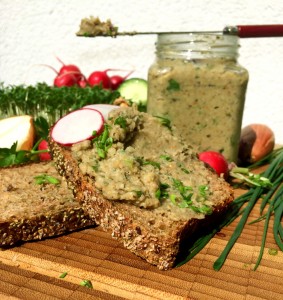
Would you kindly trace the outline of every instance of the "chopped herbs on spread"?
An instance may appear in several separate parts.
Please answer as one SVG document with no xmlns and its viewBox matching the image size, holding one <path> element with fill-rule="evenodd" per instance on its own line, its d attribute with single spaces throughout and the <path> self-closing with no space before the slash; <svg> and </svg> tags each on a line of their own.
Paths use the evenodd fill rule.
<svg viewBox="0 0 283 300">
<path fill-rule="evenodd" d="M 93 142 L 96 148 L 98 156 L 103 159 L 105 158 L 109 149 L 112 145 L 113 144 L 113 140 L 109 135 L 109 126 L 108 124 L 104 124 L 104 128 L 103 133 L 93 139 Z M 96 135 L 96 131 L 92 134 Z"/>
<path fill-rule="evenodd" d="M 141 165 L 145 166 L 146 165 L 152 165 L 152 166 L 157 168 L 160 169 L 160 163 L 153 161 L 145 160 L 142 158 L 138 158 L 140 157 L 136 158 L 137 162 Z"/>
<path fill-rule="evenodd" d="M 42 174 L 34 177 L 36 184 L 40 184 L 38 185 L 45 184 L 53 184 L 55 185 L 60 184 L 60 180 L 54 177 L 47 174 Z"/>
<path fill-rule="evenodd" d="M 168 161 L 173 161 L 173 158 L 171 156 L 167 155 L 161 155 L 160 158 L 165 160 Z"/>
<path fill-rule="evenodd" d="M 180 164 L 178 165 L 182 171 L 186 174 L 190 174 L 190 172 L 187 168 L 186 169 L 182 163 L 178 163 Z"/>
<path fill-rule="evenodd" d="M 168 85 L 166 89 L 168 91 L 179 91 L 180 89 L 180 85 L 176 80 L 172 79 L 171 78 L 168 82 Z"/>
<path fill-rule="evenodd" d="M 159 185 L 159 189 L 158 189 L 155 194 L 156 198 L 160 200 L 168 198 L 168 194 L 169 195 L 167 191 L 167 190 L 169 187 L 169 185 L 164 183 L 162 183 Z"/>
<path fill-rule="evenodd" d="M 192 214 L 201 219 L 201 214 L 211 214 L 212 206 L 208 188 L 209 180 L 200 176 L 196 182 L 192 178 L 192 171 L 195 167 L 190 165 L 191 160 L 190 150 L 184 147 L 183 143 L 174 136 L 174 132 L 159 125 L 154 116 L 140 112 L 133 106 L 112 111 L 104 126 L 103 132 L 93 132 L 94 140 L 72 146 L 72 149 L 80 162 L 80 167 L 83 172 L 94 177 L 96 189 L 100 191 L 104 197 L 113 201 L 125 201 L 144 209 L 152 209 L 157 208 L 165 211 L 170 208 L 169 218 L 180 218 L 185 219 Z M 165 124 L 170 124 L 169 119 L 157 117 Z M 203 168 L 200 172 L 208 170 L 201 164 Z"/>
<path fill-rule="evenodd" d="M 122 128 L 125 129 L 127 125 L 127 122 L 125 118 L 121 116 L 119 116 L 119 117 L 115 119 L 114 124 L 114 125 L 118 125 Z"/>
<path fill-rule="evenodd" d="M 154 116 L 160 120 L 161 124 L 171 130 L 171 121 L 167 118 L 160 116 Z"/>
</svg>

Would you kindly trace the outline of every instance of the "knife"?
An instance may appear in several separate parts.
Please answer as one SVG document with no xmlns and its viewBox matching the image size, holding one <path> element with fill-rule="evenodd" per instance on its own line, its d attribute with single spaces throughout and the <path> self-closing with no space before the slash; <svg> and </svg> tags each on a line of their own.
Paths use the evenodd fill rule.
<svg viewBox="0 0 283 300">
<path fill-rule="evenodd" d="M 283 37 L 283 24 L 270 24 L 268 25 L 244 25 L 228 26 L 224 27 L 223 31 L 205 31 L 202 33 L 209 33 L 231 35 L 235 35 L 241 38 L 251 38 L 274 37 Z M 203 32 L 188 32 L 184 31 L 178 32 L 156 32 L 145 32 L 132 31 L 128 32 L 118 32 L 104 33 L 100 33 L 93 35 L 86 33 L 82 34 L 77 32 L 77 36 L 92 37 L 101 37 L 99 36 L 105 37 L 128 36 L 140 35 L 169 34 L 180 34 L 199 33 Z"/>
</svg>

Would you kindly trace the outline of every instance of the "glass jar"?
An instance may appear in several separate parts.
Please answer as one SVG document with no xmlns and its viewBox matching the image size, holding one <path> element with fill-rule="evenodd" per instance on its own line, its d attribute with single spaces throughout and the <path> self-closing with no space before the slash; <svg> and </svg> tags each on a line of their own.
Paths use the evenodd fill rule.
<svg viewBox="0 0 283 300">
<path fill-rule="evenodd" d="M 168 118 L 180 133 L 186 143 L 192 146 L 197 152 L 212 150 L 220 152 L 230 161 L 237 162 L 238 146 L 240 137 L 246 90 L 248 81 L 248 71 L 240 66 L 237 62 L 239 44 L 238 37 L 233 35 L 224 35 L 220 33 L 184 33 L 180 34 L 159 34 L 156 45 L 156 59 L 153 65 L 148 70 L 148 104 L 147 111 L 151 114 Z"/>
</svg>

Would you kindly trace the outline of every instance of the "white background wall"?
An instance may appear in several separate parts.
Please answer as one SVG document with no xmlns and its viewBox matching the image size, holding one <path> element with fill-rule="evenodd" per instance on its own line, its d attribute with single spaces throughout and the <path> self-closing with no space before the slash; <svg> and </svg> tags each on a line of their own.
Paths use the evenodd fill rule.
<svg viewBox="0 0 283 300">
<path fill-rule="evenodd" d="M 51 84 L 55 75 L 51 70 L 39 64 L 53 65 L 57 70 L 61 66 L 55 57 L 59 57 L 67 64 L 77 64 L 85 75 L 89 75 L 92 71 L 112 68 L 135 69 L 133 76 L 146 78 L 148 68 L 154 59 L 154 45 L 156 36 L 143 36 L 111 38 L 78 38 L 75 34 L 79 27 L 80 20 L 91 15 L 100 17 L 102 21 L 110 18 L 114 24 L 119 26 L 119 30 L 156 31 L 181 31 L 222 30 L 226 25 L 249 24 L 283 24 L 283 0 L 233 0 L 225 1 L 197 0 L 146 0 L 142 1 L 132 0 L 115 1 L 111 0 L 70 0 L 66 1 L 52 0 L 0 0 L 0 82 L 7 84 L 33 84 L 44 81 Z M 274 130 L 276 137 L 276 142 L 283 144 L 283 90 L 282 86 L 283 74 L 283 38 L 242 39 L 239 62 L 249 70 L 250 76 L 244 115 L 243 126 L 254 122 L 267 124 Z"/>
</svg>

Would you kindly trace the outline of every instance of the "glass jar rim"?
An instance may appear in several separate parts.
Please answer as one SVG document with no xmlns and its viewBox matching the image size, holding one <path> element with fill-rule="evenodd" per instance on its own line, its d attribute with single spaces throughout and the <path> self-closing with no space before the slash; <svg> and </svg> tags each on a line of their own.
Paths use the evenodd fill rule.
<svg viewBox="0 0 283 300">
<path fill-rule="evenodd" d="M 188 58 L 222 58 L 237 59 L 238 55 L 238 50 L 240 46 L 238 36 L 234 35 L 227 35 L 222 32 L 190 32 L 186 33 L 162 33 L 158 34 L 157 38 L 156 47 L 156 51 L 157 57 L 164 58 L 171 58 L 173 56 L 190 59 Z"/>
</svg>

